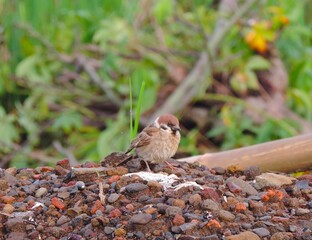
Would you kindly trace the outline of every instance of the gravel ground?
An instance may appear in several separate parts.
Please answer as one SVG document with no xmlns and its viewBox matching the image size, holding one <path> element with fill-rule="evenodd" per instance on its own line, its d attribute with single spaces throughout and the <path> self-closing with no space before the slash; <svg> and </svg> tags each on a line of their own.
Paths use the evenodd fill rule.
<svg viewBox="0 0 312 240">
<path fill-rule="evenodd" d="M 261 173 L 257 167 L 251 167 L 243 171 L 219 168 L 209 169 L 201 166 L 171 161 L 177 168 L 172 170 L 165 164 L 154 166 L 153 171 L 159 174 L 145 173 L 133 174 L 139 171 L 144 171 L 144 166 L 137 160 L 132 160 L 124 166 L 113 168 L 105 168 L 92 163 L 76 166 L 74 172 L 69 165 L 68 160 L 64 159 L 58 162 L 55 167 L 39 167 L 35 169 L 0 169 L 0 239 L 63 239 L 120 239 L 194 239 L 209 240 L 226 239 L 245 239 L 249 240 L 266 239 L 276 240 L 283 239 L 312 239 L 312 175 L 304 175 L 297 179 L 284 174 L 268 173 Z M 100 167 L 92 172 L 93 167 Z"/>
</svg>

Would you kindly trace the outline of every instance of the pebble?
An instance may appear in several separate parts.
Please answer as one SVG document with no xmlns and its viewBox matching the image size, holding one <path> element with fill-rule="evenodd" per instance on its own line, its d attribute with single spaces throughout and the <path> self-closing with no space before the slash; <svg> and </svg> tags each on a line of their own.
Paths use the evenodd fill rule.
<svg viewBox="0 0 312 240">
<path fill-rule="evenodd" d="M 229 222 L 234 220 L 235 219 L 235 215 L 228 211 L 224 210 L 220 210 L 219 213 L 219 218 L 225 221 L 229 221 Z"/>
<path fill-rule="evenodd" d="M 71 220 L 68 216 L 64 215 L 63 215 L 57 220 L 56 225 L 59 226 L 63 225 L 65 223 L 69 222 Z"/>
<path fill-rule="evenodd" d="M 141 213 L 134 215 L 130 218 L 130 222 L 134 224 L 137 224 L 144 225 L 151 221 L 152 219 L 152 215 L 150 214 L 144 213 Z"/>
<path fill-rule="evenodd" d="M 116 228 L 114 232 L 115 236 L 117 236 L 118 237 L 126 235 L 126 230 L 122 228 L 117 228 L 117 230 Z"/>
<path fill-rule="evenodd" d="M 220 167 L 215 167 L 211 169 L 213 170 L 217 173 L 216 174 L 222 175 L 225 174 L 226 170 L 224 168 Z"/>
<path fill-rule="evenodd" d="M 15 209 L 14 206 L 13 206 L 10 204 L 5 204 L 3 208 L 3 212 L 7 214 L 9 214 L 13 213 Z"/>
<path fill-rule="evenodd" d="M 271 240 L 289 240 L 293 239 L 293 237 L 291 233 L 287 232 L 276 232 L 278 233 L 274 233 L 270 239 Z"/>
<path fill-rule="evenodd" d="M 189 200 L 188 200 L 191 205 L 195 206 L 199 206 L 201 204 L 202 200 L 201 196 L 198 194 L 194 194 L 190 196 Z"/>
<path fill-rule="evenodd" d="M 202 202 L 202 207 L 206 210 L 211 210 L 218 211 L 220 208 L 218 204 L 214 201 L 210 199 L 207 199 Z"/>
<path fill-rule="evenodd" d="M 295 179 L 295 178 L 279 174 L 271 173 L 264 173 L 255 177 L 256 182 L 258 185 L 260 189 L 262 189 L 268 187 L 276 187 L 276 188 L 280 187 L 284 185 L 290 185 Z"/>
<path fill-rule="evenodd" d="M 115 229 L 116 228 L 112 227 L 105 226 L 104 229 L 104 233 L 107 235 L 112 235 L 110 234 L 114 233 Z"/>
<path fill-rule="evenodd" d="M 109 203 L 113 203 L 117 201 L 120 196 L 120 194 L 115 193 L 111 193 L 113 194 L 110 194 L 107 200 Z"/>
<path fill-rule="evenodd" d="M 168 206 L 170 207 L 166 208 L 166 215 L 169 216 L 175 216 L 177 214 L 182 214 L 182 209 L 178 207 L 174 206 Z"/>
<path fill-rule="evenodd" d="M 225 239 L 230 240 L 260 240 L 260 239 L 258 235 L 254 233 L 249 231 L 245 231 L 245 232 L 240 233 L 236 235 L 229 236 Z"/>
<path fill-rule="evenodd" d="M 270 235 L 270 233 L 266 228 L 260 227 L 262 228 L 256 228 L 252 230 L 252 231 L 258 235 L 258 236 L 262 238 L 266 237 Z"/>
<path fill-rule="evenodd" d="M 301 216 L 299 215 L 304 215 L 310 213 L 310 210 L 309 209 L 299 208 L 296 210 L 296 215 Z"/>
<path fill-rule="evenodd" d="M 173 206 L 176 206 L 182 209 L 184 209 L 186 205 L 184 200 L 180 199 L 174 199 L 172 203 Z"/>
<path fill-rule="evenodd" d="M 261 174 L 260 168 L 257 166 L 251 166 L 247 168 L 243 171 L 243 172 L 247 180 L 251 180 L 255 178 L 257 176 Z"/>
<path fill-rule="evenodd" d="M 148 186 L 144 184 L 140 183 L 132 183 L 125 186 L 126 191 L 131 193 L 132 192 L 137 192 L 142 191 L 148 188 Z"/>
<path fill-rule="evenodd" d="M 258 193 L 256 189 L 247 182 L 241 179 L 235 177 L 231 177 L 227 179 L 226 182 L 227 183 L 231 182 L 235 184 L 236 185 L 241 188 L 242 192 L 247 194 L 250 195 L 256 195 Z"/>
<path fill-rule="evenodd" d="M 173 221 L 173 225 L 178 226 L 179 226 L 185 223 L 185 220 L 183 216 L 179 214 L 176 214 L 174 217 Z"/>
</svg>

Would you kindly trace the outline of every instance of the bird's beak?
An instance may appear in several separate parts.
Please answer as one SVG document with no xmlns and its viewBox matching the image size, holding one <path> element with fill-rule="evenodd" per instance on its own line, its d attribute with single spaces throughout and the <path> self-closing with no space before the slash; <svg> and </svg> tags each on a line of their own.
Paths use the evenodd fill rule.
<svg viewBox="0 0 312 240">
<path fill-rule="evenodd" d="M 180 127 L 173 126 L 172 128 L 171 128 L 173 132 L 177 132 L 177 131 L 181 132 L 181 131 Z"/>
</svg>

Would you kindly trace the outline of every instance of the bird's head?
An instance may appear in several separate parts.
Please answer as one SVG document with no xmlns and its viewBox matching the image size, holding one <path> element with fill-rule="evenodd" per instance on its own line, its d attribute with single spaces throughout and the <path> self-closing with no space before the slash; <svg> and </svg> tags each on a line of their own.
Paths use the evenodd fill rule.
<svg viewBox="0 0 312 240">
<path fill-rule="evenodd" d="M 163 131 L 170 133 L 174 135 L 180 135 L 180 132 L 181 130 L 179 126 L 179 120 L 174 116 L 170 114 L 166 114 L 159 116 L 156 120 L 155 119 L 154 126 L 162 130 Z"/>
</svg>

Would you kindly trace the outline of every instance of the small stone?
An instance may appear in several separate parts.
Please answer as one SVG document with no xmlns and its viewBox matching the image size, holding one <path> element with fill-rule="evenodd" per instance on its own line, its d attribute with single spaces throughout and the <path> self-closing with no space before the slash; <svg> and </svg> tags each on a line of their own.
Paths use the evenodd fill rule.
<svg viewBox="0 0 312 240">
<path fill-rule="evenodd" d="M 58 192 L 57 196 L 62 199 L 68 199 L 70 196 L 70 192 L 64 191 L 60 192 Z"/>
<path fill-rule="evenodd" d="M 116 228 L 114 232 L 115 236 L 117 236 L 118 237 L 126 235 L 126 233 L 127 233 L 125 229 L 121 228 L 117 228 L 117 230 Z"/>
<path fill-rule="evenodd" d="M 56 225 L 59 226 L 60 226 L 70 221 L 71 220 L 68 216 L 64 215 L 63 215 L 57 220 Z"/>
<path fill-rule="evenodd" d="M 217 193 L 215 189 L 211 188 L 206 188 L 202 190 L 200 194 L 201 194 L 201 196 L 205 199 L 211 199 L 217 202 L 220 202 L 220 197 L 218 193 Z"/>
<path fill-rule="evenodd" d="M 202 206 L 205 210 L 212 210 L 216 211 L 220 209 L 219 205 L 214 201 L 210 199 L 207 199 L 203 201 Z"/>
<path fill-rule="evenodd" d="M 258 236 L 262 238 L 265 237 L 269 236 L 270 234 L 270 233 L 266 228 L 260 227 L 262 228 L 256 228 L 252 230 L 252 231 L 258 235 Z"/>
<path fill-rule="evenodd" d="M 15 202 L 15 198 L 12 196 L 2 196 L 1 199 L 2 202 L 7 204 L 11 204 L 11 203 Z"/>
<path fill-rule="evenodd" d="M 257 183 L 261 189 L 268 187 L 280 187 L 284 185 L 290 185 L 295 179 L 295 178 L 279 174 L 271 173 L 263 173 L 255 178 Z"/>
<path fill-rule="evenodd" d="M 224 210 L 220 210 L 219 213 L 220 220 L 221 219 L 225 221 L 228 221 L 229 222 L 234 220 L 235 219 L 235 215 L 228 211 Z"/>
<path fill-rule="evenodd" d="M 202 200 L 201 196 L 198 194 L 194 194 L 190 196 L 189 200 L 188 200 L 191 205 L 195 206 L 199 206 L 201 204 Z"/>
<path fill-rule="evenodd" d="M 114 218 L 119 217 L 123 214 L 122 213 L 118 208 L 116 208 L 110 212 L 109 217 Z"/>
<path fill-rule="evenodd" d="M 59 166 L 60 166 L 65 169 L 70 170 L 70 164 L 69 159 L 65 158 L 66 159 L 63 159 L 57 162 L 56 165 Z"/>
<path fill-rule="evenodd" d="M 246 231 L 239 234 L 230 236 L 229 236 L 225 239 L 230 240 L 260 240 L 259 236 L 258 235 L 254 233 L 249 231 Z"/>
<path fill-rule="evenodd" d="M 51 204 L 55 206 L 57 208 L 61 210 L 65 209 L 65 206 L 64 202 L 59 199 L 60 198 L 55 197 L 51 199 Z"/>
<path fill-rule="evenodd" d="M 227 182 L 227 186 L 228 186 L 230 191 L 233 193 L 238 193 L 242 192 L 242 188 L 240 187 L 236 184 L 232 182 Z"/>
<path fill-rule="evenodd" d="M 287 232 L 276 232 L 278 233 L 274 233 L 270 239 L 271 240 L 289 240 L 293 239 L 293 237 L 291 233 Z"/>
<path fill-rule="evenodd" d="M 165 235 L 165 239 L 168 240 L 174 240 L 174 237 L 171 232 L 166 232 Z"/>
<path fill-rule="evenodd" d="M 96 211 L 101 210 L 99 209 L 103 209 L 103 206 L 100 200 L 96 200 L 93 205 L 90 211 L 92 215 L 96 213 Z"/>
<path fill-rule="evenodd" d="M 182 214 L 182 209 L 178 207 L 174 206 L 169 206 L 166 210 L 166 215 L 171 216 L 175 216 L 177 214 Z"/>
<path fill-rule="evenodd" d="M 182 209 L 184 209 L 186 205 L 184 200 L 180 199 L 174 199 L 172 203 L 173 206 L 176 206 Z"/>
<path fill-rule="evenodd" d="M 299 208 L 296 210 L 296 215 L 301 216 L 299 215 L 304 215 L 310 213 L 310 210 L 309 209 Z"/>
<path fill-rule="evenodd" d="M 144 184 L 140 183 L 133 183 L 126 185 L 125 188 L 127 192 L 137 192 L 142 191 L 148 188 L 148 186 Z"/>
<path fill-rule="evenodd" d="M 163 189 L 163 187 L 159 182 L 155 181 L 148 181 L 147 186 L 151 188 L 151 189 L 155 189 L 157 191 L 161 191 L 159 190 Z"/>
<path fill-rule="evenodd" d="M 35 194 L 36 198 L 40 198 L 48 192 L 48 189 L 43 187 L 42 187 L 38 189 Z"/>
<path fill-rule="evenodd" d="M 241 179 L 235 177 L 231 177 L 227 179 L 226 182 L 227 183 L 231 182 L 235 184 L 241 188 L 243 193 L 247 193 L 249 195 L 256 195 L 258 193 L 256 189 L 247 182 Z"/>
<path fill-rule="evenodd" d="M 251 180 L 255 178 L 257 176 L 261 174 L 260 168 L 257 166 L 251 166 L 247 168 L 246 168 L 243 173 L 244 173 L 244 176 L 245 174 L 247 180 Z"/>
<path fill-rule="evenodd" d="M 301 181 L 297 181 L 295 185 L 299 190 L 305 189 L 309 189 L 309 180 L 299 180 Z"/>
<path fill-rule="evenodd" d="M 153 214 L 157 213 L 158 209 L 154 207 L 148 206 L 145 210 L 144 208 L 144 213 Z"/>
<path fill-rule="evenodd" d="M 76 188 L 80 191 L 84 190 L 85 188 L 85 183 L 82 181 L 77 181 L 75 184 Z"/>
<path fill-rule="evenodd" d="M 107 200 L 109 203 L 113 203 L 117 201 L 120 196 L 120 194 L 114 193 L 110 194 L 110 195 Z"/>
<path fill-rule="evenodd" d="M 9 185 L 7 181 L 3 179 L 0 179 L 0 191 L 4 191 L 8 189 L 9 187 Z"/>
<path fill-rule="evenodd" d="M 15 208 L 13 208 L 15 207 L 10 204 L 5 204 L 3 208 L 3 212 L 9 214 L 13 213 Z"/>
<path fill-rule="evenodd" d="M 220 239 L 217 234 L 212 234 L 214 235 L 210 235 L 202 239 L 205 240 L 219 240 Z"/>
<path fill-rule="evenodd" d="M 189 223 L 185 223 L 179 226 L 179 228 L 180 228 L 182 232 L 184 232 L 188 230 L 191 230 L 196 227 L 197 223 L 195 222 L 191 222 Z"/>
<path fill-rule="evenodd" d="M 178 226 L 179 226 L 185 223 L 185 220 L 183 216 L 179 214 L 176 214 L 173 220 L 173 225 Z"/>
<path fill-rule="evenodd" d="M 110 177 L 108 181 L 109 183 L 110 184 L 111 184 L 118 181 L 120 178 L 120 176 L 118 175 L 114 175 Z"/>
<path fill-rule="evenodd" d="M 131 204 L 127 204 L 126 206 L 126 209 L 132 212 L 132 210 L 133 212 L 135 208 L 134 208 L 133 204 L 129 203 Z"/>
<path fill-rule="evenodd" d="M 220 167 L 215 167 L 211 169 L 213 170 L 217 173 L 216 174 L 222 175 L 225 174 L 226 170 L 224 168 Z"/>
<path fill-rule="evenodd" d="M 144 225 L 146 224 L 152 220 L 152 216 L 153 215 L 144 213 L 141 213 L 137 214 L 131 217 L 130 220 L 131 223 L 136 224 Z"/>
<path fill-rule="evenodd" d="M 115 228 L 111 227 L 106 227 L 108 226 L 104 227 L 104 233 L 107 235 L 111 235 L 115 230 Z"/>
</svg>

